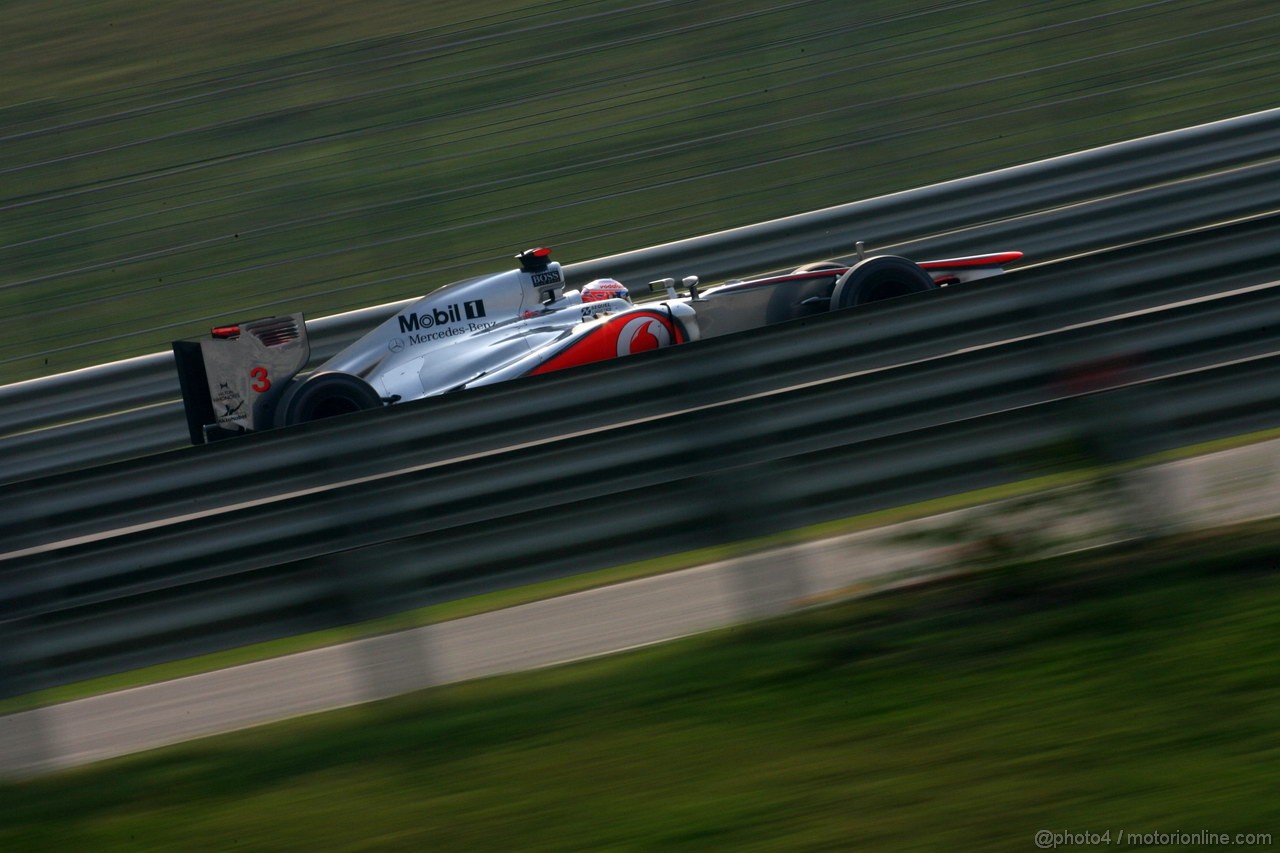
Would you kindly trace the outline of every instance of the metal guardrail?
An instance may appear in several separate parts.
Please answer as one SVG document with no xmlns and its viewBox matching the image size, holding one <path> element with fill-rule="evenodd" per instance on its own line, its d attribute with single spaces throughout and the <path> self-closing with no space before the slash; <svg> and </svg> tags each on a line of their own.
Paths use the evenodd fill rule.
<svg viewBox="0 0 1280 853">
<path fill-rule="evenodd" d="M 854 238 L 879 246 L 911 247 L 921 252 L 961 253 L 1008 240 L 1037 257 L 1087 250 L 1262 210 L 1275 202 L 1266 188 L 1276 180 L 1277 165 L 1271 159 L 1280 144 L 1280 110 L 1272 110 L 854 203 L 567 266 L 569 279 L 583 281 L 605 274 L 635 282 L 694 271 L 709 279 L 847 253 Z M 0 471 L 2 481 L 179 446 L 185 437 L 170 353 L 160 353 L 0 387 L 0 451 L 15 464 Z M 399 302 L 312 321 L 309 326 L 318 361 L 405 303 Z M 36 429 L 50 429 L 48 436 L 21 435 Z M 962 231 L 947 237 L 927 237 L 942 231 Z"/>
<path fill-rule="evenodd" d="M 256 436 L 11 484 L 0 492 L 0 540 L 9 551 L 170 517 L 410 468 L 523 443 L 554 440 L 570 433 L 717 403 L 854 370 L 867 371 L 929 359 L 1000 340 L 1048 333 L 1124 311 L 1145 310 L 1280 278 L 1280 244 L 1270 238 L 1280 227 L 1280 216 L 1262 218 L 939 291 L 908 304 L 887 304 L 805 320 L 801 335 L 784 326 L 702 342 L 687 359 L 675 350 L 457 395 L 434 398 L 297 430 Z M 1234 336 L 1243 344 L 1268 340 L 1259 320 L 1271 316 L 1270 291 L 1160 312 L 1179 341 L 1200 342 L 1202 352 L 1226 359 Z M 918 388 L 922 366 L 894 372 L 899 388 Z M 1257 305 L 1230 315 L 1223 340 L 1214 338 L 1227 304 Z M 1101 338 L 1090 338 L 1073 359 L 1101 358 Z M 1059 348 L 1095 330 L 1055 334 Z M 312 434 L 322 429 L 329 437 L 319 449 Z M 1110 347 L 1133 347 L 1123 333 Z M 358 444 L 360 454 L 335 452 Z M 933 399 L 922 388 L 919 401 Z"/>
<path fill-rule="evenodd" d="M 1140 431 L 1149 450 L 1230 430 L 1280 423 L 1280 381 L 1271 332 L 1280 315 L 1273 286 L 1211 297 L 1199 270 L 1187 280 L 1152 278 L 1151 259 L 1135 246 L 1126 261 L 1108 255 L 1080 265 L 1075 288 L 1056 290 L 1035 282 L 1062 270 L 1027 271 L 1018 288 L 955 288 L 912 303 L 876 305 L 590 368 L 540 385 L 537 395 L 518 383 L 331 421 L 12 487 L 4 494 L 5 542 L 28 543 L 29 551 L 0 556 L 0 599 L 6 602 L 0 649 L 12 692 L 374 616 L 451 597 L 615 564 L 1020 478 L 1030 460 L 1098 432 L 1096 410 L 1134 413 L 1120 437 Z M 1163 283 L 1200 301 L 1159 309 L 1150 300 L 1134 316 L 1064 329 L 1040 328 L 1028 305 L 1065 301 L 1081 308 L 1103 294 L 1111 307 Z M 1070 383 L 1082 356 L 1109 358 L 1117 389 L 1086 395 Z M 1275 225 L 1268 218 L 1199 236 L 1206 243 L 1257 245 L 1256 229 Z M 948 347 L 924 355 L 915 330 L 937 315 Z M 867 366 L 867 339 L 896 345 L 895 366 Z M 1182 255 L 1201 253 L 1201 246 L 1183 241 Z"/>
<path fill-rule="evenodd" d="M 1169 206 L 1158 215 L 1133 210 L 1133 205 L 1147 198 L 1144 192 L 1052 214 L 1063 218 L 1058 230 L 1041 215 L 1028 221 L 998 222 L 978 230 L 1001 235 L 990 239 L 968 233 L 935 238 L 906 250 L 944 254 L 962 253 L 977 240 L 986 245 L 1046 246 L 1059 239 L 1057 252 L 1071 253 L 1083 247 L 1131 235 L 1131 222 L 1141 222 L 1143 228 L 1174 227 L 1190 217 L 1223 216 L 1237 203 L 1250 210 L 1276 204 L 1265 182 L 1239 182 L 1259 175 L 1256 169 L 1244 169 L 1227 179 L 1214 175 L 1220 193 L 1206 196 L 1203 182 L 1195 181 L 1179 186 L 1176 201 L 1165 188 L 1154 189 Z M 1 438 L 0 480 L 15 482 L 186 446 L 188 439 L 180 402 L 170 401 L 103 417 Z M 1146 248 L 1108 253 L 1108 264 L 1125 264 L 1136 281 L 1158 273 L 1162 284 L 1156 289 L 1145 288 L 1151 300 L 1160 299 L 1180 280 L 1189 292 L 1224 278 L 1231 269 L 1264 270 L 1276 267 L 1277 251 L 1266 216 L 1244 231 L 1210 229 L 1171 241 L 1154 241 Z M 1082 261 L 1055 264 L 1059 271 L 1036 286 L 1051 290 L 1036 307 L 1022 304 L 1020 274 L 980 283 L 985 290 L 1013 289 L 1018 311 L 1033 310 L 1052 311 L 1055 323 L 1062 317 L 1085 318 L 1092 311 L 1105 309 L 1108 296 L 1091 292 L 1088 285 L 1077 280 Z M 932 339 L 943 332 L 947 317 L 931 316 L 912 331 Z M 901 345 L 875 337 L 864 343 L 870 349 Z M 1143 294 L 1126 297 L 1140 303 Z M 1260 169 L 1269 172 L 1276 167 L 1265 165 Z M 1116 206 L 1110 213 L 1098 208 Z"/>
<path fill-rule="evenodd" d="M 448 598 L 559 576 L 1020 478 L 1051 449 L 1085 445 L 1109 458 L 1148 450 L 1280 423 L 1280 380 L 1271 332 L 1280 318 L 1277 214 L 1252 219 L 922 295 L 545 377 L 405 405 L 274 433 L 54 475 L 38 467 L 88 440 L 106 452 L 133 453 L 116 423 L 151 424 L 165 404 L 5 439 L 6 464 L 29 464 L 42 475 L 0 489 L 0 696 L 249 642 L 364 619 Z M 658 265 L 697 256 L 699 273 L 751 255 L 760 267 L 832 253 L 811 248 L 832 235 L 791 231 L 872 211 L 882 232 L 948 254 L 980 233 L 1042 242 L 1045 254 L 1066 253 L 1217 217 L 1271 211 L 1276 164 L 1266 159 L 1280 131 L 1280 111 L 1209 126 L 944 185 L 635 253 L 627 263 Z M 108 399 L 144 401 L 159 377 L 146 359 L 55 378 L 48 397 L 23 387 L 62 421 L 93 412 Z M 993 218 L 960 233 L 923 237 L 941 226 Z M 368 326 L 384 305 L 338 321 Z M 1091 203 L 1017 217 L 1076 197 Z M 1153 158 L 1126 170 L 1122 150 Z M 102 393 L 59 409 L 100 381 Z M 1158 198 L 1162 214 L 1138 218 Z"/>
<path fill-rule="evenodd" d="M 93 556 L 74 549 L 44 569 L 55 576 L 5 591 L 15 609 L 5 646 L 7 663 L 28 675 L 17 683 L 25 689 L 400 610 L 411 606 L 580 571 L 597 563 L 618 563 L 705 545 L 748 529 L 756 535 L 822 519 L 1007 481 L 1026 474 L 1025 460 L 1041 458 L 1045 448 L 1078 441 L 1078 398 L 1046 402 L 869 440 L 845 440 L 834 430 L 804 447 L 770 445 L 757 459 L 739 455 L 733 468 L 699 463 L 705 432 L 754 413 L 729 411 L 715 428 L 691 417 L 674 417 L 651 444 L 603 433 L 585 446 L 549 444 L 533 455 L 462 463 L 454 470 L 399 482 L 387 528 L 404 535 L 374 543 L 345 511 L 363 496 L 351 493 L 306 508 L 351 547 L 315 558 L 293 523 L 304 516 L 295 511 L 237 515 L 175 530 Z M 1208 426 L 1228 416 L 1232 429 L 1280 420 L 1280 356 L 1272 355 L 1108 392 L 1095 404 L 1108 410 L 1144 408 L 1165 418 L 1166 429 L 1155 435 L 1155 449 L 1214 434 Z M 560 469 L 564 477 L 531 490 L 518 483 L 492 488 L 514 465 L 526 465 L 530 474 Z M 263 568 L 253 558 L 268 541 L 285 562 Z M 624 528 L 603 523 L 614 514 L 628 519 Z"/>
</svg>

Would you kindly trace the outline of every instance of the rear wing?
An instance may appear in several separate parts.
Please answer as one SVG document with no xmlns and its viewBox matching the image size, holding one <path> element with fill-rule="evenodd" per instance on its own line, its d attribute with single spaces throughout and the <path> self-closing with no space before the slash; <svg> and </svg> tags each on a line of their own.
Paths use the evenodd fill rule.
<svg viewBox="0 0 1280 853">
<path fill-rule="evenodd" d="M 174 341 L 173 350 L 192 444 L 199 444 L 273 426 L 276 406 L 293 377 L 305 366 L 311 356 L 303 314 L 297 313 L 214 328 L 208 338 L 195 341 Z"/>
</svg>

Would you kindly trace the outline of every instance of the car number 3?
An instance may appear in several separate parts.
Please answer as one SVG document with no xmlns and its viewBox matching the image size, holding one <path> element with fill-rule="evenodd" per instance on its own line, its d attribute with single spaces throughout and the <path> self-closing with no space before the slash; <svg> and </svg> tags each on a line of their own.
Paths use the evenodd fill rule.
<svg viewBox="0 0 1280 853">
<path fill-rule="evenodd" d="M 253 391 L 260 393 L 267 392 L 271 387 L 271 385 L 266 367 L 259 366 L 253 368 L 250 372 L 250 376 L 255 380 L 251 387 Z"/>
</svg>

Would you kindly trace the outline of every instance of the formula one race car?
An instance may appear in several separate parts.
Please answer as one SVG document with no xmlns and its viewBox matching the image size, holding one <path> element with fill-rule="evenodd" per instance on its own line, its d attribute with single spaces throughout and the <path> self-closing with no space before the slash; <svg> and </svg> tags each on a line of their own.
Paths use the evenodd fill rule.
<svg viewBox="0 0 1280 853">
<path fill-rule="evenodd" d="M 207 339 L 173 343 L 192 441 L 197 444 L 254 430 L 296 424 L 721 335 L 995 275 L 1023 254 L 1012 252 L 917 263 L 895 256 L 864 257 L 859 243 L 859 261 L 852 265 L 824 262 L 803 266 L 788 274 L 726 283 L 703 291 L 692 275 L 681 282 L 687 296 L 679 296 L 672 278 L 651 283 L 650 290 L 665 291 L 666 298 L 635 305 L 625 285 L 611 279 L 597 279 L 577 290 L 566 290 L 560 264 L 550 259 L 550 250 L 538 247 L 519 254 L 520 269 L 471 279 L 440 288 L 398 312 L 305 377 L 297 377 L 311 356 L 302 314 L 278 316 L 214 328 Z"/>
</svg>

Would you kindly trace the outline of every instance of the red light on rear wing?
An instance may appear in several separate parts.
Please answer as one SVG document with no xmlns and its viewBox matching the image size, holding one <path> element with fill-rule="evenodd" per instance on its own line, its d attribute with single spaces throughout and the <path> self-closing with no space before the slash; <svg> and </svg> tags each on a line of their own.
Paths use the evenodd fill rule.
<svg viewBox="0 0 1280 853">
<path fill-rule="evenodd" d="M 211 337 L 215 339 L 228 340 L 237 340 L 243 335 L 250 335 L 268 347 L 280 346 L 299 339 L 301 335 L 298 319 L 291 315 L 280 317 L 270 317 L 233 325 L 211 328 Z"/>
</svg>

